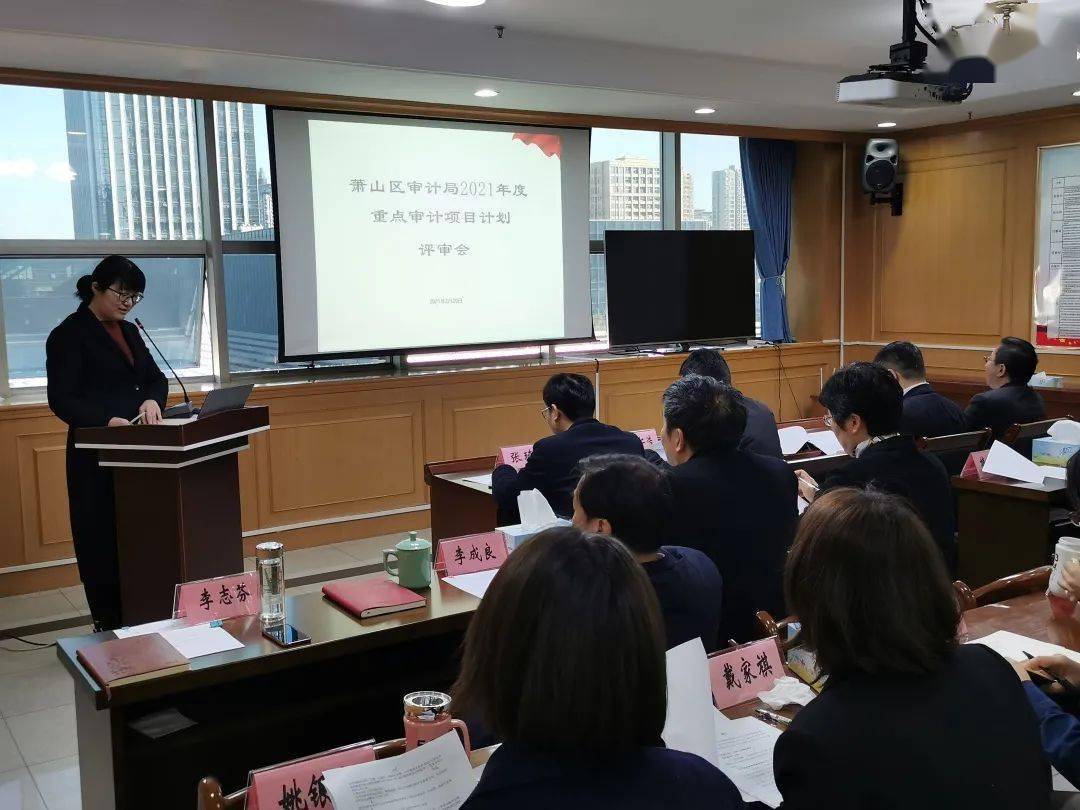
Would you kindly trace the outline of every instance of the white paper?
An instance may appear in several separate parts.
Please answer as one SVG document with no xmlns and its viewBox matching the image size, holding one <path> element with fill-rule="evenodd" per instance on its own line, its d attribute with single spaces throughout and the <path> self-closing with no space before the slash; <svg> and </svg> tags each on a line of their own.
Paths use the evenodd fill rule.
<svg viewBox="0 0 1080 810">
<path fill-rule="evenodd" d="M 1077 788 L 1056 769 L 1052 765 L 1051 769 L 1052 779 L 1052 789 L 1055 791 L 1070 792 L 1076 792 Z"/>
<path fill-rule="evenodd" d="M 444 577 L 443 581 L 457 588 L 478 598 L 483 598 L 498 569 Z"/>
<path fill-rule="evenodd" d="M 666 658 L 668 693 L 666 720 L 662 738 L 668 748 L 698 755 L 716 766 L 716 745 L 713 715 L 714 711 L 707 658 L 700 638 L 695 638 L 667 651 Z"/>
<path fill-rule="evenodd" d="M 518 502 L 520 521 L 522 526 L 542 526 L 553 522 L 557 519 L 549 503 L 540 491 L 534 489 L 521 492 L 518 496 Z"/>
<path fill-rule="evenodd" d="M 493 476 L 490 472 L 489 474 L 465 477 L 461 480 L 468 482 L 481 485 L 488 489 L 492 489 L 492 480 Z"/>
<path fill-rule="evenodd" d="M 193 415 L 188 417 L 179 417 L 163 418 L 160 424 L 167 425 L 182 425 L 197 421 L 197 415 Z"/>
<path fill-rule="evenodd" d="M 802 426 L 789 426 L 791 427 L 780 428 L 778 432 L 783 455 L 791 455 L 798 452 L 807 441 L 807 431 Z"/>
<path fill-rule="evenodd" d="M 831 431 L 817 431 L 807 433 L 807 441 L 819 449 L 827 456 L 840 455 L 845 455 L 846 452 L 834 433 Z"/>
<path fill-rule="evenodd" d="M 1054 423 L 1048 430 L 1048 435 L 1054 439 L 1063 442 L 1073 444 L 1080 444 L 1080 424 L 1072 420 L 1062 419 Z"/>
<path fill-rule="evenodd" d="M 190 659 L 235 649 L 241 649 L 244 645 L 221 627 L 212 627 L 207 624 L 197 626 L 161 632 L 160 635 L 183 656 Z"/>
<path fill-rule="evenodd" d="M 1063 481 L 1067 480 L 1067 468 L 1045 465 L 1036 465 L 1045 478 L 1062 480 Z"/>
<path fill-rule="evenodd" d="M 116 637 L 120 639 L 125 638 L 163 632 L 164 631 L 182 628 L 190 626 L 186 619 L 168 619 L 137 625 L 132 627 L 116 629 L 113 631 Z"/>
<path fill-rule="evenodd" d="M 1027 483 L 1040 484 L 1044 481 L 1044 474 L 1038 466 L 1008 446 L 999 441 L 995 441 L 992 446 L 983 466 L 983 472 Z"/>
<path fill-rule="evenodd" d="M 809 503 L 801 496 L 797 496 L 797 506 L 798 514 L 802 515 L 808 507 Z"/>
<path fill-rule="evenodd" d="M 426 744 L 395 757 L 324 771 L 324 784 L 337 810 L 457 810 L 476 787 L 476 778 L 458 736 L 455 732 L 445 734 Z"/>
<path fill-rule="evenodd" d="M 657 442 L 651 449 L 658 454 L 661 459 L 665 462 L 669 462 L 665 449 L 662 442 Z"/>
<path fill-rule="evenodd" d="M 968 642 L 982 644 L 992 649 L 1006 659 L 1016 662 L 1021 662 L 1028 659 L 1025 652 L 1035 657 L 1057 655 L 1063 655 L 1075 661 L 1080 662 L 1080 653 L 1073 651 L 1061 646 L 1006 631 L 997 631 L 989 635 L 978 639 L 974 639 Z"/>
<path fill-rule="evenodd" d="M 773 753 L 776 741 L 781 734 L 780 730 L 753 717 L 747 717 L 715 724 L 716 752 L 720 769 L 743 793 L 773 808 L 779 807 L 783 800 L 774 781 L 773 768 Z"/>
</svg>

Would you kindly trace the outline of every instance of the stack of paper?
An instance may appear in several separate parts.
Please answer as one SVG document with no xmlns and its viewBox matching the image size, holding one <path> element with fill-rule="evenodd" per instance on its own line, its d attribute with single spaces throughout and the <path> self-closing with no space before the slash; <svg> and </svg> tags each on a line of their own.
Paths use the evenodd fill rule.
<svg viewBox="0 0 1080 810">
<path fill-rule="evenodd" d="M 668 748 L 698 755 L 717 766 L 738 787 L 746 801 L 760 801 L 773 808 L 778 807 L 782 800 L 774 782 L 772 769 L 773 751 L 779 730 L 755 718 L 730 720 L 713 706 L 707 658 L 700 639 L 695 639 L 667 651 L 668 711 L 662 738 Z"/>
<path fill-rule="evenodd" d="M 983 465 L 983 472 L 1021 482 L 1032 484 L 1042 484 L 1045 478 L 1056 478 L 1064 481 L 1066 477 L 1066 468 L 1037 465 L 1002 442 L 994 441 Z"/>
</svg>

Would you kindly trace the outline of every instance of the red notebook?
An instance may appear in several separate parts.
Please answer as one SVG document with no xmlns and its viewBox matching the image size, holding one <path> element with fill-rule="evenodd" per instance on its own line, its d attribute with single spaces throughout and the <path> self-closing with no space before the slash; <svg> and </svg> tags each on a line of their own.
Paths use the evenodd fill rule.
<svg viewBox="0 0 1080 810">
<path fill-rule="evenodd" d="M 388 580 L 358 580 L 354 579 L 330 583 L 323 586 L 322 593 L 333 602 L 361 619 L 408 610 L 425 606 L 426 602 L 425 598 Z"/>
<path fill-rule="evenodd" d="M 158 634 L 154 633 L 126 638 L 110 640 L 77 650 L 77 659 L 103 687 L 110 688 L 186 670 L 190 667 L 188 660 Z"/>
</svg>

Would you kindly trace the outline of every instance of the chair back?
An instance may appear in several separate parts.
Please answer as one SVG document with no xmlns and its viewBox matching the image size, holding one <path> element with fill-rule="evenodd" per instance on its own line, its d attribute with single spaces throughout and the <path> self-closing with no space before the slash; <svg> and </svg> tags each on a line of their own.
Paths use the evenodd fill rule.
<svg viewBox="0 0 1080 810">
<path fill-rule="evenodd" d="M 211 775 L 200 780 L 197 790 L 197 810 L 243 810 L 247 795 L 247 787 L 226 796 L 218 779 Z M 405 740 L 401 738 L 377 744 L 373 747 L 376 759 L 383 759 L 399 755 L 405 752 Z"/>
<path fill-rule="evenodd" d="M 1048 587 L 1052 566 L 1047 565 L 1001 578 L 972 591 L 962 582 L 955 582 L 954 587 L 960 595 L 965 590 L 970 598 L 968 602 L 970 606 L 964 608 L 980 607 L 1028 594 L 1045 592 Z"/>
<path fill-rule="evenodd" d="M 1007 429 L 1002 439 L 1003 443 L 1011 446 L 1020 441 L 1048 436 L 1048 430 L 1060 419 L 1054 418 L 1028 423 L 1016 423 Z M 1063 418 L 1071 420 L 1071 415 Z"/>
<path fill-rule="evenodd" d="M 802 427 L 809 432 L 811 432 L 828 429 L 825 423 L 823 416 L 781 422 L 777 424 L 778 429 L 797 426 Z"/>
<path fill-rule="evenodd" d="M 793 615 L 784 618 L 778 621 L 767 611 L 762 610 L 756 613 L 756 618 L 761 638 L 767 638 L 771 636 L 775 636 L 782 652 L 786 652 L 791 645 L 791 641 L 787 637 L 789 624 L 797 622 L 797 617 Z"/>
<path fill-rule="evenodd" d="M 992 442 L 992 431 L 989 427 L 982 430 L 925 438 L 916 439 L 917 444 L 921 450 L 938 455 L 961 452 L 966 454 L 986 449 Z"/>
</svg>

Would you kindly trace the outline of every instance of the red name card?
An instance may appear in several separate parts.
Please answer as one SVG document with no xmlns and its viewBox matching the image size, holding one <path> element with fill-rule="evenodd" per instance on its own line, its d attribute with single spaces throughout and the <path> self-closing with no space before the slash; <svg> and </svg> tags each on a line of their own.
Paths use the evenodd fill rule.
<svg viewBox="0 0 1080 810">
<path fill-rule="evenodd" d="M 497 460 L 497 464 L 511 466 L 520 471 L 525 465 L 532 453 L 533 445 L 521 445 L 519 446 L 504 447 L 499 450 Z"/>
<path fill-rule="evenodd" d="M 175 588 L 173 618 L 199 622 L 257 614 L 260 610 L 260 587 L 257 572 L 246 572 L 238 574 L 180 584 Z"/>
<path fill-rule="evenodd" d="M 500 530 L 485 533 L 463 536 L 440 541 L 435 562 L 435 570 L 441 575 L 450 576 L 500 568 L 508 555 L 507 538 Z"/>
<path fill-rule="evenodd" d="M 370 762 L 376 760 L 372 740 L 253 772 L 249 776 L 249 788 L 246 804 L 247 810 L 257 810 L 262 797 L 267 808 L 281 807 L 292 808 L 334 808 L 333 804 L 323 782 L 323 774 L 327 770 Z"/>
<path fill-rule="evenodd" d="M 723 709 L 753 699 L 761 692 L 771 690 L 777 678 L 786 675 L 776 638 L 769 638 L 721 651 L 709 658 L 710 681 L 716 708 Z"/>
<path fill-rule="evenodd" d="M 982 481 L 1003 482 L 1008 483 L 1008 479 L 989 473 L 985 473 L 983 469 L 990 450 L 984 450 L 970 453 L 961 473 L 961 477 L 968 478 L 975 478 Z"/>
<path fill-rule="evenodd" d="M 661 442 L 655 429 L 642 430 L 632 431 L 642 442 L 644 449 L 649 450 L 654 450 L 661 446 Z"/>
</svg>

